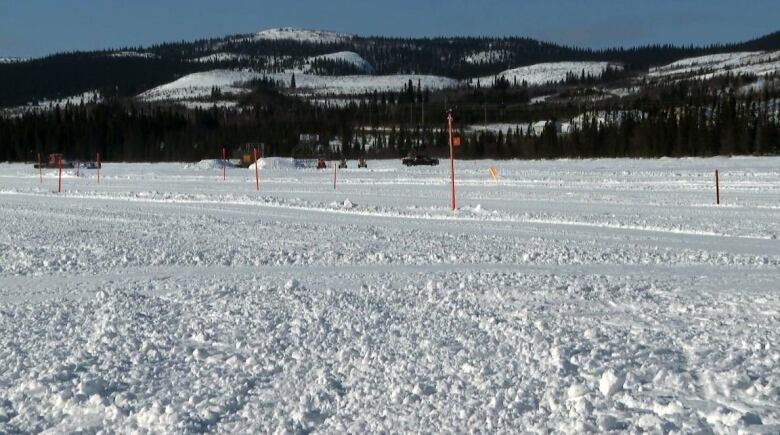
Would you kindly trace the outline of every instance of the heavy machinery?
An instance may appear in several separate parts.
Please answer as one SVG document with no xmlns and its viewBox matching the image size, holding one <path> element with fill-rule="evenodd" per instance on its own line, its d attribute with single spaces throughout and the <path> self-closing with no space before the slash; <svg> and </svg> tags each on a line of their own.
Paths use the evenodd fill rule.
<svg viewBox="0 0 780 435">
<path fill-rule="evenodd" d="M 365 158 L 361 157 L 358 161 L 358 168 L 366 168 L 368 167 Z"/>
</svg>

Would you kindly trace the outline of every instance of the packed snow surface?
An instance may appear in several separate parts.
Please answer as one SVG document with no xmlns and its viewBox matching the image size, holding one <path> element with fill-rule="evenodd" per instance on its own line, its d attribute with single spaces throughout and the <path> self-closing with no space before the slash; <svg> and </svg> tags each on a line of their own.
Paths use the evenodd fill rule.
<svg viewBox="0 0 780 435">
<path fill-rule="evenodd" d="M 253 35 L 253 40 L 289 40 L 307 43 L 337 43 L 346 41 L 352 39 L 355 35 L 344 33 L 340 33 L 331 31 L 319 30 L 311 30 L 296 28 L 286 27 L 282 28 L 268 29 L 257 33 Z"/>
<path fill-rule="evenodd" d="M 55 171 L 45 170 L 42 182 L 31 164 L 0 164 L 0 433 L 178 433 L 207 432 L 235 433 L 518 432 L 543 433 L 776 433 L 780 432 L 780 166 L 780 157 L 642 160 L 456 161 L 459 211 L 449 211 L 448 166 L 404 168 L 398 161 L 368 161 L 369 169 L 357 169 L 354 161 L 338 173 L 334 190 L 331 170 L 297 169 L 290 159 L 263 159 L 257 194 L 254 168 L 229 168 L 224 182 L 221 165 L 210 160 L 195 164 L 104 164 L 99 186 L 94 171 L 64 172 L 63 193 L 57 195 Z M 714 205 L 714 171 L 721 171 L 721 206 Z M 498 168 L 498 182 L 487 175 L 490 165 Z"/>
<path fill-rule="evenodd" d="M 614 68 L 623 68 L 619 65 L 608 62 L 596 62 L 572 61 L 570 62 L 559 62 L 543 63 L 511 69 L 502 72 L 491 76 L 483 77 L 479 79 L 483 85 L 487 86 L 494 80 L 502 77 L 507 79 L 512 84 L 515 79 L 519 85 L 524 81 L 529 85 L 538 85 L 563 81 L 566 79 L 568 74 L 573 74 L 580 77 L 584 71 L 585 76 L 598 77 L 609 67 Z"/>
</svg>

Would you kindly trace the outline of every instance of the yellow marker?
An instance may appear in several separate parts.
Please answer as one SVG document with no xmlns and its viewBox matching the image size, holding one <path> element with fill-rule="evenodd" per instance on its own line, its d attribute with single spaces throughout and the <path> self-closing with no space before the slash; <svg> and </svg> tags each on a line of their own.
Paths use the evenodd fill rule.
<svg viewBox="0 0 780 435">
<path fill-rule="evenodd" d="M 490 166 L 488 170 L 488 171 L 492 178 L 496 181 L 498 181 L 498 177 L 497 170 L 495 167 L 496 166 Z"/>
</svg>

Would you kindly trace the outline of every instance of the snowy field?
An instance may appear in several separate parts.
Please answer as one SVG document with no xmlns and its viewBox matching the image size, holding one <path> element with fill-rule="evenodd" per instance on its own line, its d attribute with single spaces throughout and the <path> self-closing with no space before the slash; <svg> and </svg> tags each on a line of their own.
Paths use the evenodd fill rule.
<svg viewBox="0 0 780 435">
<path fill-rule="evenodd" d="M 0 164 L 0 432 L 75 432 L 244 433 L 489 432 L 780 433 L 780 158 L 716 158 L 712 159 L 604 160 L 536 162 L 457 162 L 459 212 L 448 211 L 448 167 L 405 168 L 397 161 L 368 161 L 370 169 L 342 169 L 334 191 L 331 171 L 294 170 L 287 160 L 270 160 L 261 171 L 261 193 L 255 193 L 254 171 L 231 167 L 224 182 L 220 166 L 211 164 L 105 164 L 98 186 L 94 172 L 65 174 L 62 194 L 57 194 L 55 171 L 45 171 L 42 185 L 32 165 Z M 720 169 L 722 206 L 714 206 L 714 169 Z M 498 182 L 487 176 L 490 164 L 498 167 Z"/>
</svg>

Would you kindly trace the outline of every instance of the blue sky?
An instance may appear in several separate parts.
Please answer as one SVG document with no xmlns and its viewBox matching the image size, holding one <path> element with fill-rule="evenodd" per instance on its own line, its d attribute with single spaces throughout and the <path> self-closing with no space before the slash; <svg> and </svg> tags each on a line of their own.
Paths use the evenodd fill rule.
<svg viewBox="0 0 780 435">
<path fill-rule="evenodd" d="M 573 45 L 600 48 L 610 46 L 629 46 L 653 43 L 700 44 L 743 40 L 780 30 L 780 0 L 658 0 L 652 1 L 554 0 L 441 0 L 437 1 L 417 0 L 303 0 L 269 1 L 232 0 L 216 1 L 192 0 L 0 0 L 0 56 L 34 57 L 56 52 L 145 45 L 166 41 L 177 41 L 253 32 L 272 27 L 289 26 L 333 30 L 368 35 L 409 36 L 467 35 L 525 36 Z"/>
</svg>

